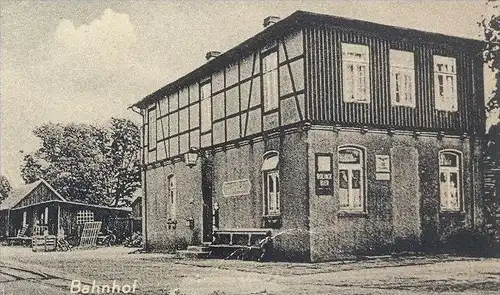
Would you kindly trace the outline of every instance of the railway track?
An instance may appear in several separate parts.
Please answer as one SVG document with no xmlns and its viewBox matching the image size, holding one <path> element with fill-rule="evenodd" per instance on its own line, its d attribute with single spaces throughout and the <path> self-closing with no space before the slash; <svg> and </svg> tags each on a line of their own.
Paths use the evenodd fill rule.
<svg viewBox="0 0 500 295">
<path fill-rule="evenodd" d="M 48 274 L 44 272 L 26 269 L 21 267 L 5 265 L 6 264 L 0 264 L 0 295 L 10 295 L 19 294 L 16 289 L 16 287 L 12 287 L 12 291 L 9 286 L 13 283 L 17 285 L 23 284 L 25 288 L 30 288 L 32 285 L 33 293 L 31 294 L 39 294 L 40 286 L 54 290 L 55 294 L 70 294 L 70 288 L 72 280 L 64 277 Z M 81 286 L 85 285 L 91 287 L 92 283 L 81 281 Z"/>
</svg>

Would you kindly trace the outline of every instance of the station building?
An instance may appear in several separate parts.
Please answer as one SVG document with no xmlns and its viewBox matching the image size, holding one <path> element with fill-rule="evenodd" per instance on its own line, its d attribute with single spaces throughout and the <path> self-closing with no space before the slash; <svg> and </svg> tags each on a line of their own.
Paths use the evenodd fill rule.
<svg viewBox="0 0 500 295">
<path fill-rule="evenodd" d="M 245 236 L 251 242 L 251 235 L 271 229 L 275 236 L 275 255 L 282 260 L 322 261 L 337 259 L 352 255 L 435 249 L 443 235 L 456 228 L 480 226 L 483 221 L 481 190 L 482 178 L 480 163 L 484 137 L 484 109 L 482 45 L 479 41 L 308 12 L 298 11 L 283 19 L 268 17 L 261 32 L 224 53 L 208 52 L 206 63 L 142 99 L 131 107 L 143 117 L 143 223 L 146 245 L 153 250 L 165 250 L 206 243 L 244 244 Z"/>
</svg>

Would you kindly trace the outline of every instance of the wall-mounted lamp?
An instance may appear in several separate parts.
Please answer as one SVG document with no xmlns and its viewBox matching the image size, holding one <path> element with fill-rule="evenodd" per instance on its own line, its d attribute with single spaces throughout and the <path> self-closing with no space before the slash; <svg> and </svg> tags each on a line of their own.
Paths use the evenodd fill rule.
<svg viewBox="0 0 500 295">
<path fill-rule="evenodd" d="M 195 166 L 199 155 L 199 151 L 198 148 L 194 147 L 191 147 L 188 152 L 184 154 L 184 160 L 186 164 L 190 167 L 191 167 Z"/>
</svg>

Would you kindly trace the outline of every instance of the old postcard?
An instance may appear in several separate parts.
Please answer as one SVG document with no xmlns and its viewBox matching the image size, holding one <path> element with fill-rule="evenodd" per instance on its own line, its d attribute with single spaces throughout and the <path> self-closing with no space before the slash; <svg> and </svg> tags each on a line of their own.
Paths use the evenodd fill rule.
<svg viewBox="0 0 500 295">
<path fill-rule="evenodd" d="M 500 287 L 500 91 L 500 1 L 61 1 L 1 1 L 0 201 L 0 295 L 35 294 L 421 294 L 497 294 Z"/>
</svg>

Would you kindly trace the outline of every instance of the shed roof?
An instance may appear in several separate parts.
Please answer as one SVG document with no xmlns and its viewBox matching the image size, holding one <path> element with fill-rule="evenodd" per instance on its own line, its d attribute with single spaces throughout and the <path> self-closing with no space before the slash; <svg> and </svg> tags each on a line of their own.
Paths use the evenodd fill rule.
<svg viewBox="0 0 500 295">
<path fill-rule="evenodd" d="M 38 205 L 44 203 L 50 203 L 55 202 L 88 207 L 104 209 L 113 210 L 125 211 L 130 212 L 132 208 L 128 207 L 124 207 L 120 208 L 116 207 L 110 207 L 101 205 L 91 204 L 69 201 L 62 197 L 49 183 L 42 179 L 16 188 L 12 190 L 8 197 L 0 203 L 0 210 L 11 210 L 29 194 L 36 188 L 40 185 L 44 185 L 52 192 L 57 196 L 57 199 L 51 200 L 36 204 L 30 204 L 29 206 L 25 206 L 17 208 L 15 210 Z"/>
<path fill-rule="evenodd" d="M 131 106 L 131 107 L 146 108 L 150 104 L 158 100 L 163 96 L 197 81 L 209 75 L 215 71 L 225 67 L 238 59 L 251 53 L 264 43 L 273 38 L 284 36 L 289 32 L 296 28 L 310 26 L 328 25 L 370 32 L 377 34 L 381 36 L 385 36 L 430 42 L 445 43 L 468 47 L 482 48 L 483 41 L 458 37 L 406 28 L 387 25 L 323 14 L 301 11 L 297 11 L 289 16 L 266 28 L 252 37 L 241 43 L 176 80 L 159 89 Z"/>
<path fill-rule="evenodd" d="M 0 210 L 8 210 L 12 208 L 17 204 L 28 194 L 41 183 L 42 183 L 42 180 L 39 180 L 32 183 L 28 184 L 12 189 L 7 198 L 3 200 L 0 204 Z"/>
</svg>

